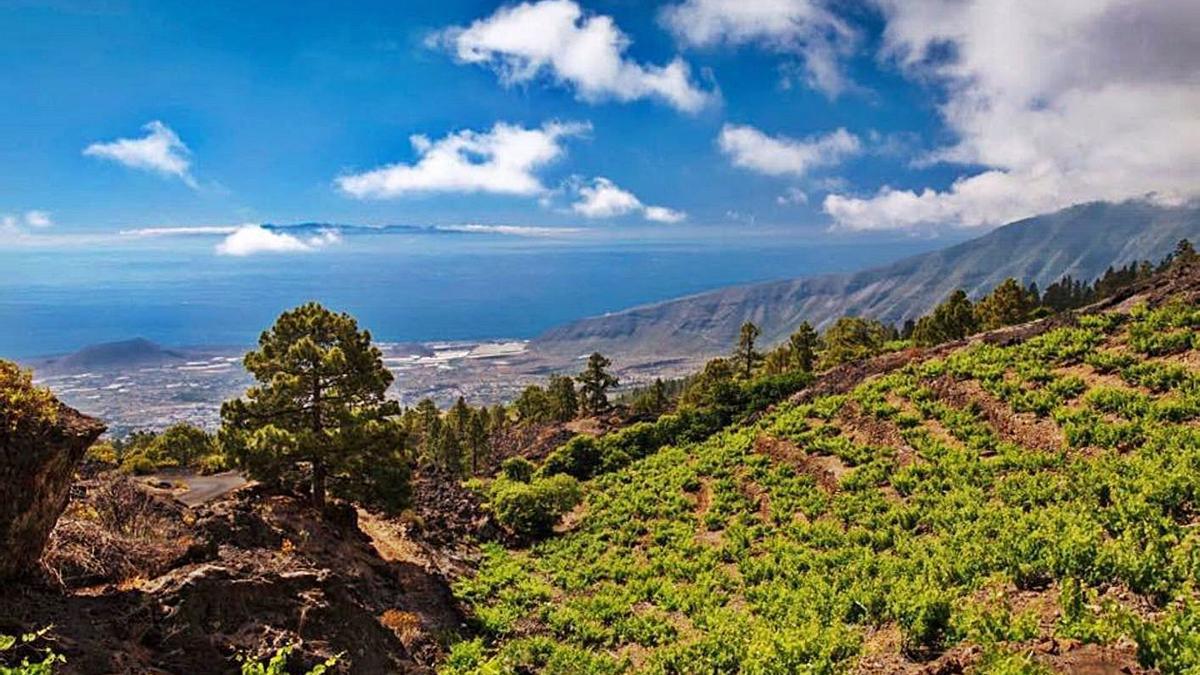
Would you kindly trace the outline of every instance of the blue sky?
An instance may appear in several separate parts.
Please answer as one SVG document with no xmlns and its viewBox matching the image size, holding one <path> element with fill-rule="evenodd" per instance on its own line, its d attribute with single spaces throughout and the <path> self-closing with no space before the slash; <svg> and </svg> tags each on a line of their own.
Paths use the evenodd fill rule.
<svg viewBox="0 0 1200 675">
<path fill-rule="evenodd" d="M 11 241 L 145 228 L 303 222 L 449 224 L 582 227 L 598 229 L 787 227 L 802 237 L 888 239 L 900 235 L 973 231 L 1080 201 L 1152 195 L 1168 202 L 1191 199 L 1200 182 L 1198 5 L 1189 1 L 1127 2 L 1104 0 L 1059 8 L 1031 2 L 751 0 L 547 0 L 521 4 L 486 2 L 188 2 L 120 0 L 14 0 L 0 10 L 0 239 Z M 259 232 L 248 250 L 287 251 L 290 246 Z M 299 239 L 299 251 L 324 245 Z"/>
</svg>

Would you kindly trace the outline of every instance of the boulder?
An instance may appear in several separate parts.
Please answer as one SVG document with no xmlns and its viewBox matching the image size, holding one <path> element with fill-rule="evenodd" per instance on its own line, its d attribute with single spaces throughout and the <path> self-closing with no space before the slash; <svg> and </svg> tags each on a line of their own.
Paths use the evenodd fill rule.
<svg viewBox="0 0 1200 675">
<path fill-rule="evenodd" d="M 0 580 L 28 573 L 38 562 L 51 532 L 67 503 L 76 468 L 88 448 L 105 431 L 105 425 L 64 405 L 58 404 L 58 414 L 52 424 L 22 425 L 7 431 L 0 427 Z"/>
</svg>

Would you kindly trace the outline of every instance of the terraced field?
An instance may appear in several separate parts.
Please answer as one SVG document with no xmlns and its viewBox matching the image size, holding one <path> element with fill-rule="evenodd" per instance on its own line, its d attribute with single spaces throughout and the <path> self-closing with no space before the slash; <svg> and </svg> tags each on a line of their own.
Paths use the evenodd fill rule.
<svg viewBox="0 0 1200 675">
<path fill-rule="evenodd" d="M 844 388 L 816 385 L 754 419 L 693 443 L 669 447 L 585 482 L 585 501 L 555 536 L 526 549 L 487 548 L 479 574 L 458 584 L 455 592 L 473 610 L 483 637 L 456 645 L 444 670 L 451 672 L 895 672 L 1197 672 L 1200 661 L 1200 309 L 1194 285 L 1167 298 L 1136 299 L 1106 312 L 1086 315 L 1008 345 L 985 339 L 920 358 L 894 359 L 898 366 Z"/>
</svg>

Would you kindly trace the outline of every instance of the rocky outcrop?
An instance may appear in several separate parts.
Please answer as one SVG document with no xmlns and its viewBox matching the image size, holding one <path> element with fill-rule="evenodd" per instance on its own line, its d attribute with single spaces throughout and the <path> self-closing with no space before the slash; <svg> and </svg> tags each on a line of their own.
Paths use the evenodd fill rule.
<svg viewBox="0 0 1200 675">
<path fill-rule="evenodd" d="M 61 578 L 64 584 L 14 583 L 0 597 L 0 635 L 22 634 L 50 627 L 36 646 L 52 649 L 67 659 L 55 673 L 239 673 L 238 656 L 266 659 L 282 646 L 294 645 L 287 672 L 302 672 L 338 654 L 337 673 L 430 673 L 445 656 L 445 643 L 455 635 L 470 636 L 471 628 L 455 602 L 446 580 L 424 558 L 392 559 L 381 555 L 376 542 L 359 528 L 354 508 L 336 503 L 326 512 L 313 511 L 305 500 L 251 487 L 190 510 L 150 492 L 134 521 L 106 517 L 109 506 L 137 503 L 124 488 L 146 489 L 137 482 L 106 473 L 93 480 L 84 493 L 76 489 L 58 530 L 71 523 L 90 523 L 90 529 L 73 530 L 70 548 L 42 563 Z M 133 565 L 88 567 L 78 561 L 118 554 Z M 420 554 L 409 542 L 398 542 L 398 548 Z M 136 537 L 122 534 L 131 527 L 141 532 Z"/>
<path fill-rule="evenodd" d="M 59 405 L 57 419 L 51 424 L 23 426 L 8 432 L 0 428 L 0 579 L 21 575 L 30 571 L 37 563 L 57 520 L 66 506 L 74 473 L 86 450 L 106 430 L 103 424 L 64 405 Z"/>
</svg>

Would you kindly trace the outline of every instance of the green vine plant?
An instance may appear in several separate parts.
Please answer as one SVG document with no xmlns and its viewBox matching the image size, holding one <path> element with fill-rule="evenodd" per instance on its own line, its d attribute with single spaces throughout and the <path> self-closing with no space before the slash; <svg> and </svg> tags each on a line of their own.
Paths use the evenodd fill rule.
<svg viewBox="0 0 1200 675">
<path fill-rule="evenodd" d="M 239 656 L 242 675 L 286 675 L 288 661 L 296 645 L 289 645 L 279 649 L 266 662 L 243 656 Z M 308 671 L 306 675 L 324 675 L 337 664 L 341 654 L 332 657 Z"/>
<path fill-rule="evenodd" d="M 40 661 L 32 662 L 26 656 L 16 665 L 6 665 L 0 664 L 0 675 L 48 675 L 54 672 L 54 665 L 65 662 L 65 658 L 49 649 L 37 649 L 42 655 Z M 17 636 L 0 635 L 0 661 L 7 661 L 8 652 L 29 644 L 43 637 L 52 627 L 47 627 L 38 631 Z"/>
</svg>

